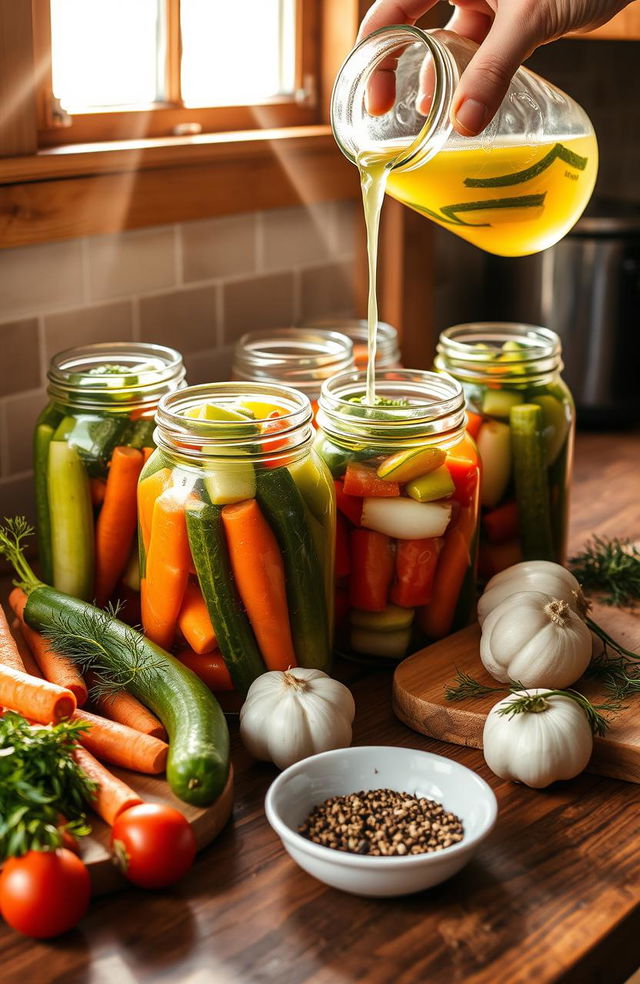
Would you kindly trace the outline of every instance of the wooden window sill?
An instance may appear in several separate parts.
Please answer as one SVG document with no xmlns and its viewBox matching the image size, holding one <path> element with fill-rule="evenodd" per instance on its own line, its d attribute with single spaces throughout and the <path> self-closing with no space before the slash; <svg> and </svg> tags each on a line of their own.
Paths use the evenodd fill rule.
<svg viewBox="0 0 640 984">
<path fill-rule="evenodd" d="M 10 247 L 254 210 L 358 196 L 357 172 L 337 150 L 329 125 L 311 125 L 270 130 L 230 132 L 183 137 L 169 137 L 102 144 L 67 145 L 43 150 L 35 155 L 0 159 L 0 246 Z"/>
</svg>

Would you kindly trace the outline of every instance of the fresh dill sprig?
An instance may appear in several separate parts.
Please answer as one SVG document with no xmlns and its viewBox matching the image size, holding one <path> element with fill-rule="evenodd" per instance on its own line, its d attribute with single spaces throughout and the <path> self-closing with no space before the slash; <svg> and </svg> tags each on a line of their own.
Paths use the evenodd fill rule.
<svg viewBox="0 0 640 984">
<path fill-rule="evenodd" d="M 640 597 L 640 550 L 637 545 L 628 539 L 616 538 L 607 538 L 594 535 L 586 545 L 583 551 L 570 559 L 570 569 L 580 582 L 583 588 L 602 592 L 602 601 L 609 605 L 617 606 L 634 604 Z"/>
<path fill-rule="evenodd" d="M 14 569 L 16 576 L 15 584 L 27 592 L 42 584 L 35 575 L 24 556 L 24 541 L 33 535 L 34 531 L 23 515 L 11 518 L 5 517 L 3 523 L 0 527 L 0 554 L 6 558 Z"/>
<path fill-rule="evenodd" d="M 561 690 L 548 689 L 534 694 L 520 688 L 516 689 L 511 687 L 512 700 L 505 704 L 498 710 L 498 714 L 510 717 L 522 713 L 542 713 L 550 707 L 548 698 L 554 696 L 562 696 L 570 698 L 581 708 L 594 735 L 602 736 L 606 733 L 609 723 L 607 719 L 603 716 L 602 711 L 615 712 L 622 709 L 620 703 L 607 703 L 595 705 L 582 694 L 572 689 Z"/>
<path fill-rule="evenodd" d="M 74 761 L 73 752 L 79 736 L 89 726 L 83 721 L 67 721 L 48 726 L 32 726 L 19 714 L 8 710 L 0 720 L 0 861 L 12 856 L 20 856 L 30 850 L 52 850 L 62 845 L 62 831 L 67 831 L 74 836 L 84 836 L 90 832 L 85 810 L 97 786 Z M 62 815 L 65 824 L 59 826 Z"/>
<path fill-rule="evenodd" d="M 88 608 L 83 611 L 74 611 L 73 616 L 57 615 L 52 618 L 50 626 L 41 634 L 51 643 L 54 650 L 73 661 L 83 675 L 91 674 L 92 680 L 90 694 L 93 699 L 111 696 L 130 687 L 134 680 L 148 676 L 165 665 L 162 657 L 150 657 L 142 634 L 134 628 L 128 626 L 124 627 L 121 639 L 116 639 L 109 631 L 111 624 L 117 617 L 120 607 L 116 606 L 105 611 Z M 114 660 L 113 655 L 115 649 L 122 658 Z M 109 640 L 107 648 L 104 642 L 106 636 Z"/>
<path fill-rule="evenodd" d="M 597 678 L 603 682 L 608 693 L 615 698 L 620 699 L 640 693 L 640 665 L 636 662 L 630 662 L 620 656 L 610 656 L 606 641 L 602 654 L 593 657 L 587 671 L 588 675 Z"/>
<path fill-rule="evenodd" d="M 473 697 L 480 697 L 492 692 L 502 692 L 506 688 L 500 687 L 490 687 L 482 684 L 467 673 L 461 670 L 456 670 L 455 685 L 448 685 L 445 689 L 445 699 L 449 701 L 457 701 Z"/>
</svg>

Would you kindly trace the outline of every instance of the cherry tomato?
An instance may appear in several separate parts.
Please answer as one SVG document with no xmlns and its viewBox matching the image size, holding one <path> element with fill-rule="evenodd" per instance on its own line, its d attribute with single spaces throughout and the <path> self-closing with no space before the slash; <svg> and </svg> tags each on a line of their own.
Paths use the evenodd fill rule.
<svg viewBox="0 0 640 984">
<path fill-rule="evenodd" d="M 181 878 L 192 865 L 197 850 L 193 831 L 182 813 L 171 807 L 148 803 L 129 808 L 117 818 L 112 828 L 111 843 L 116 862 L 128 879 L 140 887 L 153 889 L 167 887 Z"/>
<path fill-rule="evenodd" d="M 21 857 L 7 860 L 0 875 L 0 913 L 7 923 L 14 929 L 30 937 L 45 939 L 57 936 L 73 928 L 83 916 L 88 908 L 91 890 L 89 873 L 83 862 L 73 853 L 64 847 L 53 851 L 43 852 L 31 851 Z"/>
</svg>

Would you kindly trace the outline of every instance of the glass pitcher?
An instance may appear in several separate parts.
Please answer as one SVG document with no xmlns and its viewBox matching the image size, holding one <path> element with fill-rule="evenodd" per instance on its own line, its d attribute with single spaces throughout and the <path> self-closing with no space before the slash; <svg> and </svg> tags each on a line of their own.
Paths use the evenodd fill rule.
<svg viewBox="0 0 640 984">
<path fill-rule="evenodd" d="M 412 26 L 396 26 L 375 31 L 354 48 L 340 70 L 332 95 L 331 116 L 334 135 L 342 152 L 363 171 L 385 171 L 387 193 L 482 249 L 503 256 L 517 256 L 536 252 L 555 244 L 574 225 L 590 199 L 597 173 L 598 149 L 593 127 L 585 111 L 562 91 L 525 68 L 518 69 L 496 116 L 477 137 L 462 137 L 453 129 L 450 114 L 453 94 L 462 73 L 477 49 L 476 44 L 447 30 L 424 31 Z M 390 70 L 394 73 L 393 106 L 382 115 L 372 115 L 367 108 L 374 86 L 380 85 L 382 69 L 388 87 Z"/>
</svg>

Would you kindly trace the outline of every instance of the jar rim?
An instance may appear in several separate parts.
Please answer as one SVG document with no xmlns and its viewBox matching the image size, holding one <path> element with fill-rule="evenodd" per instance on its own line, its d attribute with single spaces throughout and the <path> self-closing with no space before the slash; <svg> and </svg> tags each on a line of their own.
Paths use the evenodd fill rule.
<svg viewBox="0 0 640 984">
<path fill-rule="evenodd" d="M 486 321 L 462 323 L 445 329 L 438 338 L 436 366 L 466 381 L 480 381 L 498 376 L 504 380 L 525 382 L 563 369 L 561 338 L 553 331 L 545 327 L 521 322 Z M 510 341 L 522 347 L 509 349 L 507 360 L 502 346 Z"/>
<path fill-rule="evenodd" d="M 290 385 L 306 393 L 317 393 L 323 380 L 329 376 L 353 366 L 353 343 L 348 336 L 335 330 L 320 331 L 309 326 L 256 331 L 245 333 L 239 340 L 234 349 L 233 372 L 237 378 L 249 381 Z"/>
<path fill-rule="evenodd" d="M 406 401 L 402 406 L 369 407 L 362 405 L 363 415 L 354 415 L 354 399 L 365 395 L 367 376 L 366 370 L 343 373 L 326 381 L 321 392 L 317 422 L 323 431 L 340 439 L 374 442 L 382 447 L 390 447 L 396 442 L 421 444 L 430 439 L 449 446 L 457 441 L 464 432 L 466 421 L 464 392 L 459 381 L 449 374 L 424 370 L 395 369 L 375 371 L 376 393 L 389 399 L 401 398 Z"/>
<path fill-rule="evenodd" d="M 193 463 L 200 463 L 217 459 L 238 460 L 239 455 L 252 463 L 289 461 L 305 453 L 313 438 L 313 413 L 309 399 L 301 391 L 283 385 L 240 381 L 208 383 L 190 386 L 162 397 L 156 413 L 155 443 L 160 450 Z M 246 421 L 212 420 L 187 417 L 185 412 L 195 406 L 210 402 L 222 407 L 237 409 L 237 401 L 242 398 L 253 399 L 257 402 L 272 400 L 288 411 L 277 417 L 280 424 L 275 440 L 273 432 L 260 432 L 259 425 L 267 423 L 270 417 L 247 417 Z M 269 446 L 282 441 L 282 447 L 275 449 Z"/>
<path fill-rule="evenodd" d="M 186 374 L 181 354 L 175 349 L 153 343 L 120 341 L 97 343 L 69 348 L 56 353 L 51 360 L 47 374 L 49 396 L 73 406 L 91 408 L 114 404 L 129 408 L 157 403 L 162 394 L 182 386 Z M 95 372 L 110 365 L 126 368 L 130 372 Z"/>
<path fill-rule="evenodd" d="M 345 335 L 354 343 L 366 343 L 368 339 L 368 323 L 367 319 L 349 318 L 327 318 L 304 324 L 300 327 L 307 329 L 320 329 L 324 331 L 332 331 L 339 332 Z M 398 333 L 397 329 L 387 322 L 377 321 L 376 340 L 377 357 L 395 358 L 400 356 Z"/>
</svg>

